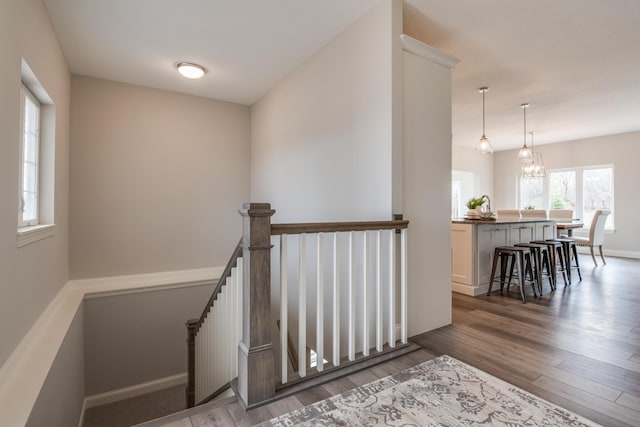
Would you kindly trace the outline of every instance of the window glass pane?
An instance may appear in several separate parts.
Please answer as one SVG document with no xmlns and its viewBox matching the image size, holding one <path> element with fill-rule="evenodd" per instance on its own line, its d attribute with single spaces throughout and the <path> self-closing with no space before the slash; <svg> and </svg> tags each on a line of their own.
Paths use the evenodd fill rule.
<svg viewBox="0 0 640 427">
<path fill-rule="evenodd" d="M 22 173 L 19 191 L 21 198 L 22 215 L 19 218 L 19 226 L 34 225 L 38 224 L 38 195 L 39 187 L 38 183 L 39 177 L 39 113 L 40 105 L 30 93 L 27 88 L 23 88 L 23 92 L 24 108 L 22 117 L 24 129 L 22 144 Z"/>
<path fill-rule="evenodd" d="M 36 197 L 35 193 L 27 192 L 23 192 L 24 208 L 22 218 L 23 222 L 27 223 L 28 222 L 37 220 L 37 214 L 36 210 L 37 208 Z"/>
<path fill-rule="evenodd" d="M 461 209 L 461 182 L 458 180 L 452 180 L 452 210 L 451 212 L 452 218 L 459 218 L 462 216 Z"/>
<path fill-rule="evenodd" d="M 576 210 L 576 171 L 559 171 L 557 172 L 551 172 L 549 175 L 550 209 L 567 209 Z"/>
<path fill-rule="evenodd" d="M 37 161 L 37 140 L 32 136 L 25 133 L 24 146 L 23 161 L 35 164 Z"/>
<path fill-rule="evenodd" d="M 35 193 L 37 189 L 37 173 L 35 164 L 25 162 L 23 166 L 23 191 L 27 191 L 30 192 Z"/>
<path fill-rule="evenodd" d="M 603 209 L 613 209 L 613 172 L 612 168 L 600 168 L 598 169 L 587 169 L 583 171 L 583 212 L 585 225 L 590 224 L 596 210 Z M 605 226 L 607 228 L 612 228 L 613 224 L 613 215 L 610 215 L 607 219 Z"/>
<path fill-rule="evenodd" d="M 529 208 L 534 209 L 544 209 L 543 186 L 543 177 L 538 177 L 530 178 L 520 177 L 520 208 L 523 209 Z"/>
</svg>

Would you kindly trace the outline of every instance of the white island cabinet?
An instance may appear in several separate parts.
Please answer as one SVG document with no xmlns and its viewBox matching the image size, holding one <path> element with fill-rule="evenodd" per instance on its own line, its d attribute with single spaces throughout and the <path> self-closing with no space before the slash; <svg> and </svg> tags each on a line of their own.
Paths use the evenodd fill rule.
<svg viewBox="0 0 640 427">
<path fill-rule="evenodd" d="M 495 221 L 453 220 L 451 227 L 452 267 L 452 291 L 474 296 L 486 293 L 488 289 L 494 249 L 498 246 L 506 246 L 518 243 L 528 243 L 534 240 L 542 240 L 554 238 L 556 234 L 555 222 L 544 220 L 517 220 Z"/>
</svg>

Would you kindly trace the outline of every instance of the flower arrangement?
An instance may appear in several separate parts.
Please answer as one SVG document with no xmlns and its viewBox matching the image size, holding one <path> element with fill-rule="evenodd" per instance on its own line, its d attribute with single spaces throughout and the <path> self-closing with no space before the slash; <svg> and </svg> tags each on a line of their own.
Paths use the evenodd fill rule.
<svg viewBox="0 0 640 427">
<path fill-rule="evenodd" d="M 468 209 L 475 209 L 483 205 L 485 201 L 485 199 L 481 197 L 481 198 L 470 198 L 466 205 Z"/>
</svg>

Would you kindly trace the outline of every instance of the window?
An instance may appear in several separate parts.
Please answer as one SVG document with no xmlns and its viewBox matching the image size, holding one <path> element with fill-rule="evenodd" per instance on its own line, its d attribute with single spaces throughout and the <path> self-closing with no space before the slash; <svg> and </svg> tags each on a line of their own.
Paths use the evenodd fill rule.
<svg viewBox="0 0 640 427">
<path fill-rule="evenodd" d="M 459 218 L 462 216 L 461 211 L 462 211 L 461 194 L 461 182 L 458 180 L 452 180 L 452 205 L 451 210 L 452 214 L 452 218 Z"/>
<path fill-rule="evenodd" d="M 39 159 L 40 151 L 40 103 L 23 83 L 21 91 L 22 111 L 21 125 L 22 123 L 22 138 L 20 154 L 21 155 L 20 166 L 19 206 L 18 227 L 24 227 L 38 225 L 39 221 L 39 169 L 40 163 Z"/>
<path fill-rule="evenodd" d="M 17 246 L 21 247 L 54 235 L 55 137 L 55 104 L 23 58 L 21 70 L 21 86 L 20 104 L 16 106 L 20 111 L 20 121 L 21 133 L 16 143 L 19 147 L 18 167 L 17 210 Z"/>
<path fill-rule="evenodd" d="M 613 202 L 614 187 L 613 178 L 613 166 L 603 166 L 583 167 L 559 170 L 550 170 L 546 178 L 519 178 L 519 208 L 523 209 L 530 206 L 539 209 L 569 209 L 574 210 L 574 216 L 581 219 L 587 228 L 591 223 L 595 211 L 599 209 L 610 209 L 613 213 L 607 219 L 605 229 L 614 229 Z"/>
<path fill-rule="evenodd" d="M 576 170 L 569 170 L 567 171 L 555 171 L 549 173 L 549 190 L 550 194 L 549 207 L 551 209 L 570 209 L 576 211 Z"/>
<path fill-rule="evenodd" d="M 536 177 L 534 178 L 524 178 L 520 177 L 520 208 L 525 209 L 529 208 L 534 209 L 543 209 L 544 204 L 543 183 L 543 178 Z"/>
<path fill-rule="evenodd" d="M 609 167 L 602 168 L 586 169 L 583 172 L 582 201 L 582 207 L 583 219 L 585 224 L 590 224 L 596 210 L 603 209 L 613 209 L 613 168 Z M 609 229 L 613 229 L 613 214 L 606 219 L 605 228 Z"/>
</svg>

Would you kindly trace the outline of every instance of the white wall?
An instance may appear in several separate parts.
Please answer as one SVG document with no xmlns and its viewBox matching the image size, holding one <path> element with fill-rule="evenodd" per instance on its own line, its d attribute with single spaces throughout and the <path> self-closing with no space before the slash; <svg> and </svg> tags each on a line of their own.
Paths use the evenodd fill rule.
<svg viewBox="0 0 640 427">
<path fill-rule="evenodd" d="M 614 168 L 614 194 L 615 234 L 605 234 L 605 248 L 623 255 L 627 252 L 631 255 L 640 256 L 640 243 L 637 238 L 640 234 L 640 224 L 637 218 L 637 213 L 640 206 L 637 195 L 637 183 L 640 176 L 636 162 L 640 156 L 640 131 L 537 146 L 536 151 L 542 152 L 546 170 L 573 167 L 612 164 Z M 495 173 L 494 171 L 495 203 L 497 208 L 515 208 L 517 204 L 517 181 L 520 164 L 517 159 L 517 150 L 495 152 L 494 157 Z"/>
<path fill-rule="evenodd" d="M 241 235 L 241 219 L 236 210 L 249 199 L 249 168 L 250 112 L 249 107 L 203 98 L 74 75 L 72 82 L 70 275 L 73 279 L 178 270 L 225 265 Z"/>
<path fill-rule="evenodd" d="M 45 308 L 68 279 L 68 194 L 69 106 L 70 74 L 45 9 L 40 0 L 9 0 L 0 2 L 0 112 L 0 236 L 0 366 L 4 363 L 19 342 Z M 18 201 L 18 178 L 20 131 L 20 103 L 21 61 L 23 57 L 46 90 L 55 105 L 55 218 L 55 236 L 19 248 L 16 244 Z"/>
<path fill-rule="evenodd" d="M 451 179 L 451 69 L 410 52 L 404 51 L 404 210 L 405 218 L 410 221 L 408 233 L 408 334 L 413 336 L 451 323 L 451 243 L 450 233 Z"/>
<path fill-rule="evenodd" d="M 472 173 L 474 177 L 474 182 L 473 195 L 469 197 L 478 197 L 484 194 L 488 194 L 492 201 L 492 210 L 496 210 L 493 204 L 493 169 L 494 163 L 493 156 L 489 155 L 484 155 L 476 152 L 471 148 L 454 145 L 452 147 L 452 169 L 455 171 L 463 171 Z M 462 199 L 463 207 L 468 199 Z"/>
<path fill-rule="evenodd" d="M 383 1 L 328 44 L 267 94 L 252 107 L 251 178 L 251 200 L 258 202 L 269 202 L 276 211 L 273 222 L 338 220 L 390 220 L 392 215 L 392 104 L 392 34 L 394 30 L 392 9 L 398 6 L 398 2 Z"/>
</svg>

